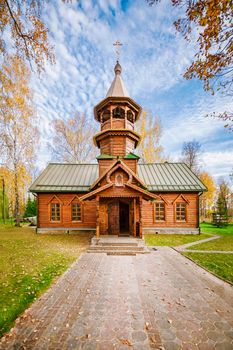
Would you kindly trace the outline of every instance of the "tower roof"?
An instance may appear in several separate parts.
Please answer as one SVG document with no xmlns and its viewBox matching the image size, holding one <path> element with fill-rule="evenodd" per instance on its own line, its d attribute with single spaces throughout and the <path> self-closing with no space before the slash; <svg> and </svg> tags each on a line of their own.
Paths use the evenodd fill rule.
<svg viewBox="0 0 233 350">
<path fill-rule="evenodd" d="M 127 90 L 121 77 L 122 68 L 118 61 L 117 62 L 114 69 L 115 75 L 115 77 L 107 93 L 106 98 L 109 97 L 129 97 L 128 91 Z"/>
</svg>

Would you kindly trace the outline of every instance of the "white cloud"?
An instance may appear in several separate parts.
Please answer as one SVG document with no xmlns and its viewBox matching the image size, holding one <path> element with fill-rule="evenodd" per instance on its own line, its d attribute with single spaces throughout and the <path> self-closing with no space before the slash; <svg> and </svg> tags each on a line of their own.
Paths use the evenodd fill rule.
<svg viewBox="0 0 233 350">
<path fill-rule="evenodd" d="M 89 1 L 85 0 L 79 4 L 75 2 L 69 3 L 54 2 L 46 4 L 44 17 L 50 32 L 51 39 L 55 46 L 56 58 L 56 66 L 47 65 L 45 74 L 39 80 L 36 75 L 32 82 L 35 93 L 35 100 L 41 123 L 41 148 L 38 161 L 41 167 L 48 160 L 47 141 L 51 139 L 52 133 L 51 121 L 58 117 L 66 118 L 76 110 L 86 113 L 87 118 L 93 118 L 93 107 L 105 96 L 113 77 L 113 69 L 115 62 L 112 43 L 118 38 L 124 43 L 121 58 L 123 70 L 123 78 L 132 97 L 145 107 L 153 109 L 153 113 L 157 114 L 155 108 L 159 109 L 164 129 L 162 141 L 166 151 L 174 157 L 178 157 L 178 153 L 183 142 L 195 138 L 206 146 L 205 160 L 215 154 L 210 151 L 216 137 L 219 141 L 219 152 L 223 151 L 224 143 L 229 137 L 225 136 L 221 121 L 202 118 L 203 115 L 213 110 L 220 111 L 227 106 L 233 108 L 229 99 L 222 99 L 218 96 L 210 97 L 196 88 L 193 82 L 185 83 L 193 98 L 191 102 L 183 98 L 182 93 L 183 80 L 182 73 L 189 64 L 194 52 L 194 47 L 190 45 L 179 35 L 175 34 L 173 23 L 178 11 L 170 6 L 170 1 L 166 0 L 151 8 L 145 3 L 140 0 L 129 2 L 125 10 L 121 9 L 120 1 L 114 0 Z M 214 162 L 211 168 L 212 173 L 219 174 L 219 167 Z M 222 170 L 226 173 L 229 168 L 223 163 Z M 233 147 L 229 144 L 229 155 Z M 176 104 L 175 112 L 172 103 Z M 224 149 L 227 158 L 228 150 Z"/>
</svg>

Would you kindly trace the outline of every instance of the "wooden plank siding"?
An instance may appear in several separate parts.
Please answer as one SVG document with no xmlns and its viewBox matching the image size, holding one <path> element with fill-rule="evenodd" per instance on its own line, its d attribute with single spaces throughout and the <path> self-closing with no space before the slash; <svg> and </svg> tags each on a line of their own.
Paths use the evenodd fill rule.
<svg viewBox="0 0 233 350">
<path fill-rule="evenodd" d="M 156 228 L 157 227 L 168 227 L 173 228 L 177 227 L 190 228 L 196 228 L 199 226 L 198 219 L 198 193 L 184 193 L 183 196 L 188 202 L 186 208 L 187 208 L 186 215 L 186 221 L 181 221 L 183 222 L 176 221 L 175 203 L 173 203 L 179 194 L 180 193 L 163 193 L 162 196 L 166 201 L 165 206 L 165 221 L 156 221 L 155 214 L 155 203 L 143 200 L 142 211 L 142 220 L 143 228 L 152 227 Z M 177 202 L 185 202 L 181 197 L 177 199 Z"/>
<path fill-rule="evenodd" d="M 123 187 L 113 187 L 102 192 L 99 197 L 100 202 L 99 209 L 99 219 L 100 231 L 103 235 L 108 233 L 108 225 L 109 215 L 113 214 L 109 212 L 109 208 L 105 200 L 125 198 L 131 199 L 130 210 L 130 217 L 135 219 L 130 222 L 130 230 L 132 234 L 135 234 L 135 223 L 141 220 L 142 224 L 142 228 L 155 228 L 159 227 L 180 228 L 198 228 L 198 193 L 183 193 L 183 198 L 181 197 L 177 198 L 180 193 L 163 193 L 162 196 L 166 202 L 165 205 L 165 221 L 156 221 L 155 214 L 155 203 L 150 201 L 142 200 L 141 213 L 141 219 L 140 217 L 139 200 L 140 196 L 137 192 L 129 188 Z M 64 193 L 38 193 L 38 228 L 96 228 L 97 211 L 96 200 L 80 202 L 82 207 L 82 220 L 79 222 L 72 222 L 71 211 L 71 202 L 76 196 L 79 197 L 84 194 Z M 175 209 L 176 203 L 176 198 L 179 203 L 185 202 L 184 199 L 187 200 L 187 204 L 186 221 L 182 222 L 176 221 Z M 50 203 L 56 203 L 59 199 L 61 206 L 61 218 L 60 222 L 50 222 Z"/>
<path fill-rule="evenodd" d="M 81 203 L 82 209 L 82 221 L 78 222 L 72 222 L 71 211 L 71 205 L 70 203 L 75 196 L 80 197 L 82 194 L 66 193 L 38 193 L 38 213 L 39 219 L 38 224 L 38 228 L 68 228 L 66 227 L 73 228 L 77 227 L 80 228 L 96 228 L 96 204 L 95 200 L 83 202 Z M 61 206 L 61 220 L 58 222 L 50 222 L 50 203 L 57 201 L 54 197 L 54 194 L 60 200 Z"/>
</svg>

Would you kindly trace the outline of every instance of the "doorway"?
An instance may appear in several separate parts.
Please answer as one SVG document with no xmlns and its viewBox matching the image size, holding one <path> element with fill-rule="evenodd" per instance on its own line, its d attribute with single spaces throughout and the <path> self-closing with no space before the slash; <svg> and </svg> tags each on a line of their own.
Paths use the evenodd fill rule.
<svg viewBox="0 0 233 350">
<path fill-rule="evenodd" d="M 129 229 L 129 204 L 122 201 L 119 201 L 119 226 L 120 230 L 119 230 L 120 235 L 128 235 L 130 234 Z"/>
</svg>

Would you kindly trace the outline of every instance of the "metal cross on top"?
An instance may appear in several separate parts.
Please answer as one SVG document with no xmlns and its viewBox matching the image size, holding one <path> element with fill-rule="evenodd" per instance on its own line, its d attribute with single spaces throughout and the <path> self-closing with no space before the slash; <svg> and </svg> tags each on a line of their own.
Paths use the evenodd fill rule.
<svg viewBox="0 0 233 350">
<path fill-rule="evenodd" d="M 120 48 L 123 44 L 118 40 L 114 43 L 113 42 L 113 46 L 115 46 L 116 57 L 117 61 L 119 61 L 120 53 Z"/>
</svg>

